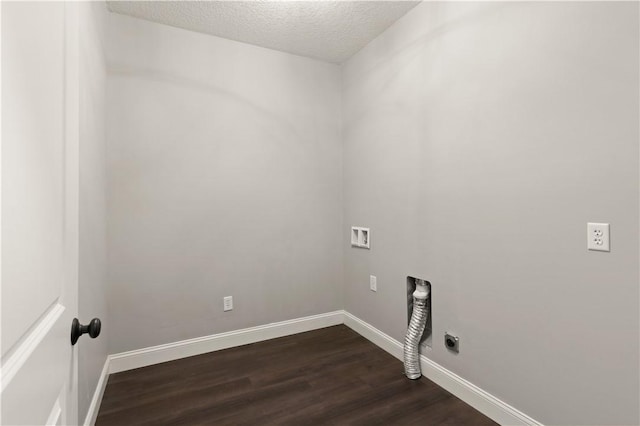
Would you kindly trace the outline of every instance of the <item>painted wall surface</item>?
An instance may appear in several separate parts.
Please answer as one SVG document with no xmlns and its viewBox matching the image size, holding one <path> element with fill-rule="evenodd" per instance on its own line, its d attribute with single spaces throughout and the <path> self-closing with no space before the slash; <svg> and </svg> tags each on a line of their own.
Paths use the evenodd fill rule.
<svg viewBox="0 0 640 426">
<path fill-rule="evenodd" d="M 107 98 L 109 246 L 108 253 L 111 353 L 124 351 L 341 309 L 342 305 L 342 174 L 340 132 L 340 68 L 334 65 L 118 15 L 109 14 Z M 234 311 L 223 312 L 223 296 L 234 296 Z"/>
<path fill-rule="evenodd" d="M 406 327 L 405 279 L 409 275 L 424 278 L 432 283 L 434 347 L 426 356 L 545 424 L 639 424 L 639 378 L 638 201 L 639 163 L 638 3 L 486 3 L 430 2 L 419 5 L 345 64 L 343 70 L 344 211 L 345 309 L 401 341 Z M 611 253 L 591 252 L 586 249 L 586 222 L 611 222 Z M 349 225 L 371 226 L 371 251 L 349 248 Z M 442 340 L 446 330 L 460 336 L 460 354 L 448 353 Z M 368 289 L 369 274 L 377 275 L 377 294 Z"/>
<path fill-rule="evenodd" d="M 107 260 L 106 155 L 105 106 L 106 68 L 103 45 L 104 39 L 104 22 L 107 12 L 105 4 L 101 2 L 79 3 L 80 17 L 80 100 L 80 210 L 79 214 L 80 230 L 79 253 L 79 318 L 82 324 L 88 324 L 92 318 L 97 317 L 102 320 L 101 334 L 97 339 L 82 338 L 78 344 L 78 373 L 79 420 L 84 421 L 108 353 L 107 345 L 110 322 L 107 313 Z"/>
</svg>

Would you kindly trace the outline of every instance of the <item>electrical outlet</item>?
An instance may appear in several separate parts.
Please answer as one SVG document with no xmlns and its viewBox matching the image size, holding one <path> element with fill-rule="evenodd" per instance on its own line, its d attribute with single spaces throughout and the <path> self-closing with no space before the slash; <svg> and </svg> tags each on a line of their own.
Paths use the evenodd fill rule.
<svg viewBox="0 0 640 426">
<path fill-rule="evenodd" d="M 445 332 L 445 344 L 446 348 L 453 352 L 458 353 L 459 351 L 459 341 L 460 341 L 459 337 L 453 335 L 447 332 L 446 334 Z"/>
<path fill-rule="evenodd" d="M 370 290 L 376 292 L 377 292 L 377 280 L 376 276 L 370 275 Z"/>
<path fill-rule="evenodd" d="M 229 311 L 233 310 L 233 300 L 232 296 L 227 296 L 223 298 L 223 310 L 225 311 Z"/>
<path fill-rule="evenodd" d="M 588 223 L 588 250 L 610 252 L 610 232 L 609 234 L 610 225 L 607 223 Z"/>
</svg>

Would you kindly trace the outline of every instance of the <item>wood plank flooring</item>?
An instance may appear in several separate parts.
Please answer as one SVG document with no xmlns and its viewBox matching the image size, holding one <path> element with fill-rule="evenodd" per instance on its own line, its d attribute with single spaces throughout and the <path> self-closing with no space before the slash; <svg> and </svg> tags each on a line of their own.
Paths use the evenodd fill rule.
<svg viewBox="0 0 640 426">
<path fill-rule="evenodd" d="M 345 326 L 342 325 L 178 360 L 110 375 L 96 424 L 100 426 L 111 425 L 402 425 L 496 425 L 493 421 L 425 378 L 413 382 L 404 376 L 402 363 Z"/>
</svg>

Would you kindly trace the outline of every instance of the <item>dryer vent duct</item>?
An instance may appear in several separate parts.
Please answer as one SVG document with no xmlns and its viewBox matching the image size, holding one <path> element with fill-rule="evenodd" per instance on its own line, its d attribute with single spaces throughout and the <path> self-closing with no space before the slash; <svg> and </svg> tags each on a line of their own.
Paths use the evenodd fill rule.
<svg viewBox="0 0 640 426">
<path fill-rule="evenodd" d="M 428 317 L 429 317 L 428 301 L 430 294 L 430 290 L 429 283 L 420 279 L 415 279 L 415 290 L 413 293 L 413 309 L 406 336 L 404 346 L 404 364 L 406 376 L 410 379 L 417 379 L 421 377 L 421 372 L 419 352 L 420 341 L 424 332 Z"/>
</svg>

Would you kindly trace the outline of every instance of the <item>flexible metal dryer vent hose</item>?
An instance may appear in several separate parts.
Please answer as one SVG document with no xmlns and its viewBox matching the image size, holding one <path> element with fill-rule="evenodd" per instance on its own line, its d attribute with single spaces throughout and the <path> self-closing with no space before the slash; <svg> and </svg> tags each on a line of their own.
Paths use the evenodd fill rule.
<svg viewBox="0 0 640 426">
<path fill-rule="evenodd" d="M 405 375 L 410 379 L 417 379 L 421 377 L 421 371 L 419 353 L 419 342 L 424 331 L 428 315 L 427 302 L 429 295 L 429 289 L 425 281 L 416 279 L 416 289 L 413 295 L 413 310 L 406 336 L 404 346 L 404 359 Z"/>
</svg>

